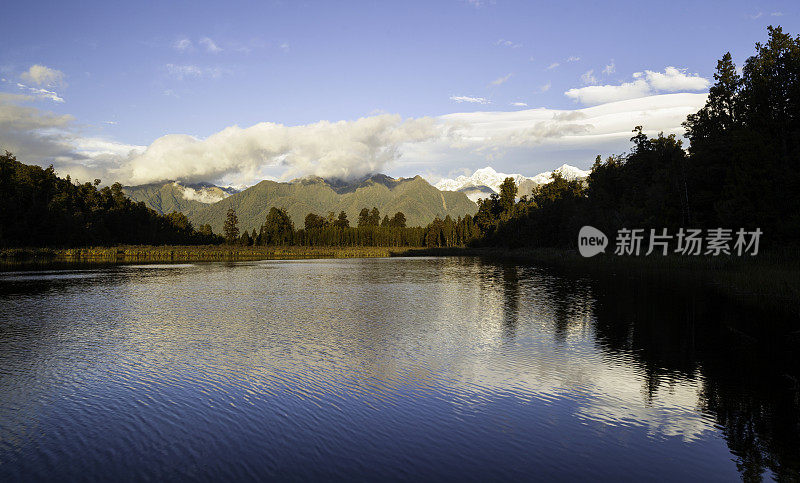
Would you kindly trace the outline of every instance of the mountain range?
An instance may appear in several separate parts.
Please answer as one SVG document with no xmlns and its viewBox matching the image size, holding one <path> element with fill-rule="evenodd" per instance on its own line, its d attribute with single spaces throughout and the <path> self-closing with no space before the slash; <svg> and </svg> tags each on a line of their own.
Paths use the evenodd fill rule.
<svg viewBox="0 0 800 483">
<path fill-rule="evenodd" d="M 499 187 L 505 178 L 512 177 L 519 187 L 518 196 L 530 194 L 534 187 L 551 182 L 554 173 L 559 173 L 567 179 L 585 179 L 590 173 L 565 164 L 555 170 L 528 177 L 518 174 L 499 173 L 490 167 L 479 169 L 470 176 L 460 176 L 455 179 L 444 179 L 432 185 L 420 176 L 412 178 L 392 178 L 381 173 L 350 181 L 312 177 L 299 178 L 288 182 L 265 180 L 243 190 L 206 183 L 189 184 L 172 181 L 161 183 L 123 187 L 124 191 L 130 198 L 164 214 L 174 211 L 183 212 L 195 226 L 210 224 L 215 233 L 221 233 L 228 209 L 236 210 L 240 229 L 258 229 L 263 223 L 270 208 L 274 206 L 286 209 L 296 226 L 301 227 L 308 212 L 323 215 L 345 211 L 352 226 L 356 224 L 361 208 L 377 207 L 382 214 L 391 216 L 398 211 L 405 214 L 408 226 L 425 226 L 437 216 L 457 218 L 477 211 L 476 201 L 499 192 Z"/>
<path fill-rule="evenodd" d="M 162 213 L 177 211 L 184 213 L 195 226 L 210 224 L 214 233 L 221 233 L 228 209 L 236 209 L 240 229 L 252 230 L 262 226 L 270 207 L 285 208 L 298 228 L 303 226 L 305 217 L 309 213 L 324 215 L 344 211 L 354 227 L 361 209 L 377 207 L 383 216 L 401 212 L 405 214 L 408 226 L 425 226 L 437 216 L 442 217 L 449 215 L 454 218 L 475 213 L 478 207 L 462 193 L 438 190 L 421 177 L 395 179 L 385 175 L 377 174 L 352 181 L 330 180 L 317 177 L 300 178 L 289 182 L 280 182 L 265 180 L 240 192 L 211 185 L 185 185 L 176 182 L 124 187 L 124 192 L 135 201 L 143 201 L 150 207 Z"/>
<path fill-rule="evenodd" d="M 476 202 L 481 198 L 486 198 L 494 193 L 499 193 L 500 184 L 508 177 L 513 178 L 518 187 L 518 196 L 530 195 L 534 187 L 552 182 L 553 174 L 557 173 L 569 180 L 582 180 L 588 177 L 590 172 L 565 164 L 555 170 L 544 172 L 532 177 L 527 177 L 520 174 L 511 174 L 499 173 L 490 167 L 479 169 L 469 176 L 460 176 L 454 179 L 444 179 L 435 184 L 436 188 L 443 191 L 452 191 L 464 193 L 469 199 Z"/>
</svg>

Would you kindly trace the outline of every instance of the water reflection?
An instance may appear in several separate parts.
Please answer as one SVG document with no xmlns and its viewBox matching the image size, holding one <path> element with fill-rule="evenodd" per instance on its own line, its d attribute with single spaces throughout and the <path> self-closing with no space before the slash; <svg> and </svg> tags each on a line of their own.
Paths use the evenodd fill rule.
<svg viewBox="0 0 800 483">
<path fill-rule="evenodd" d="M 753 332 L 760 316 L 705 294 L 647 285 L 620 277 L 601 279 L 557 273 L 549 269 L 468 259 L 391 259 L 287 261 L 132 267 L 0 274 L 0 479 L 53 476 L 77 477 L 137 475 L 142 478 L 263 478 L 293 473 L 301 477 L 383 477 L 548 478 L 647 478 L 657 473 L 662 478 L 798 477 L 798 387 L 794 345 L 776 321 Z"/>
</svg>

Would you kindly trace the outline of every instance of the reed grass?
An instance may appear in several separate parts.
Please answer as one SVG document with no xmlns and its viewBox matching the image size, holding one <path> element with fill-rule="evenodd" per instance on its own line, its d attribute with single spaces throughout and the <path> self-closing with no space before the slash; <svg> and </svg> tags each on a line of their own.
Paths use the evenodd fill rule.
<svg viewBox="0 0 800 483">
<path fill-rule="evenodd" d="M 262 247 L 243 247 L 223 245 L 209 245 L 205 246 L 125 246 L 58 249 L 46 248 L 20 248 L 0 250 L 0 264 L 7 265 L 62 263 L 120 263 L 143 262 L 177 262 L 238 261 L 276 259 L 352 258 L 370 258 L 395 256 L 409 250 L 407 247 L 316 247 L 294 246 Z"/>
</svg>

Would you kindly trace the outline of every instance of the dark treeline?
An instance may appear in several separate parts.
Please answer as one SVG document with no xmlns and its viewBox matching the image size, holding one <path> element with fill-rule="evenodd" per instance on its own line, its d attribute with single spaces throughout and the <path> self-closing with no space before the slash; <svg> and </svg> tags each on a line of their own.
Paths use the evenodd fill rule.
<svg viewBox="0 0 800 483">
<path fill-rule="evenodd" d="M 371 246 L 448 247 L 463 246 L 478 237 L 480 233 L 470 214 L 455 220 L 448 216 L 443 219 L 437 218 L 426 227 L 407 227 L 405 214 L 399 211 L 392 216 L 386 215 L 382 218 L 377 208 L 362 208 L 355 226 L 351 226 L 346 213 L 342 211 L 337 215 L 330 211 L 327 216 L 310 213 L 305 217 L 304 227 L 297 229 L 285 209 L 273 207 L 269 212 L 264 223 L 258 231 L 239 233 L 235 210 L 229 210 L 224 228 L 226 243 L 261 246 L 280 245 L 321 246 Z"/>
<path fill-rule="evenodd" d="M 592 224 L 610 235 L 621 228 L 666 228 L 672 231 L 678 227 L 762 229 L 767 244 L 774 245 L 796 245 L 800 240 L 800 64 L 800 38 L 785 34 L 780 27 L 768 27 L 768 42 L 756 44 L 756 54 L 746 60 L 740 76 L 728 52 L 719 61 L 706 105 L 683 124 L 690 144 L 687 151 L 674 135 L 648 138 L 639 126 L 634 131 L 632 151 L 624 155 L 612 156 L 603 161 L 598 155 L 587 182 L 572 182 L 559 178 L 514 202 L 513 183 L 504 185 L 505 192 L 481 202 L 475 219 L 482 229 L 482 245 L 574 247 L 579 227 Z"/>
<path fill-rule="evenodd" d="M 66 178 L 57 177 L 52 166 L 46 169 L 20 163 L 10 152 L 0 156 L 0 246 L 43 246 L 62 247 L 127 244 L 186 244 L 217 243 L 219 238 L 213 235 L 209 226 L 205 226 L 200 232 L 196 231 L 183 214 L 174 212 L 168 215 L 161 215 L 141 203 L 135 203 L 125 196 L 118 182 L 109 187 L 98 188 L 100 182 L 77 184 Z"/>
</svg>

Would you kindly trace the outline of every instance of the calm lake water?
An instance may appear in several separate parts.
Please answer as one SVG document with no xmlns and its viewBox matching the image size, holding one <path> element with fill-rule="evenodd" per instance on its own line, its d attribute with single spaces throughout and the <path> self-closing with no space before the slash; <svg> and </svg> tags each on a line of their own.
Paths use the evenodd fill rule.
<svg viewBox="0 0 800 483">
<path fill-rule="evenodd" d="M 651 286 L 620 276 L 600 279 L 471 258 L 417 259 L 403 258 L 251 262 L 230 264 L 160 265 L 0 273 L 0 480 L 103 480 L 412 479 L 590 479 L 725 480 L 800 477 L 800 397 L 797 366 L 797 333 L 784 331 L 782 322 L 694 290 Z"/>
</svg>

